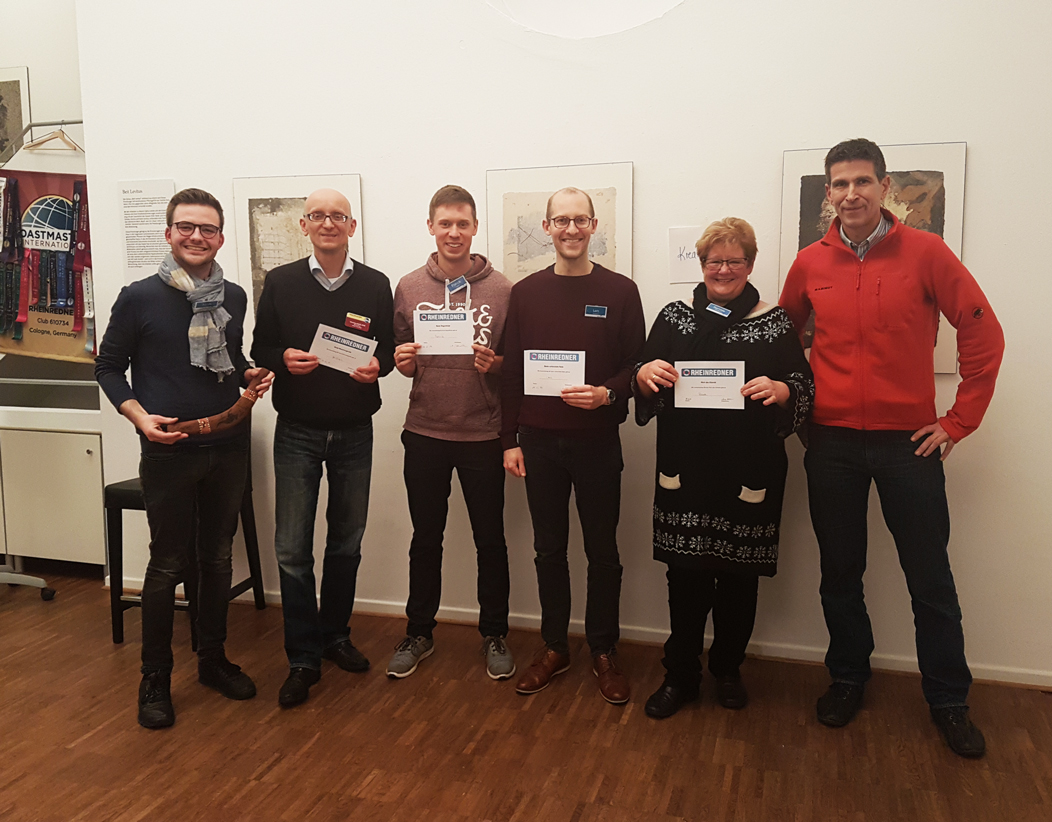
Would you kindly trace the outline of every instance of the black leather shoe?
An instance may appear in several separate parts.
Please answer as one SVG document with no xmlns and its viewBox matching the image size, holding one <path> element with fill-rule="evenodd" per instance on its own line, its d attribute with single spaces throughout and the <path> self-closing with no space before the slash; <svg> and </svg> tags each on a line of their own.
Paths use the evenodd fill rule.
<svg viewBox="0 0 1052 822">
<path fill-rule="evenodd" d="M 673 682 L 666 677 L 660 688 L 648 698 L 645 704 L 645 711 L 646 715 L 656 719 L 661 719 L 671 717 L 685 704 L 698 699 L 699 691 L 697 685 L 692 688 L 684 687 Z"/>
<path fill-rule="evenodd" d="M 256 688 L 250 677 L 241 671 L 240 667 L 226 659 L 225 654 L 213 657 L 202 657 L 198 659 L 199 682 L 218 691 L 227 698 L 235 700 L 245 700 L 256 696 Z"/>
<path fill-rule="evenodd" d="M 348 640 L 343 640 L 326 649 L 322 653 L 323 658 L 333 661 L 342 669 L 346 671 L 359 673 L 368 671 L 370 667 L 370 661 Z"/>
<path fill-rule="evenodd" d="M 293 707 L 306 701 L 309 697 L 310 687 L 318 682 L 321 676 L 320 671 L 304 667 L 291 668 L 290 673 L 279 691 L 278 702 L 281 707 Z"/>
<path fill-rule="evenodd" d="M 967 706 L 956 706 L 952 707 L 931 707 L 930 711 L 933 719 L 951 749 L 960 756 L 970 758 L 979 758 L 985 754 L 985 740 L 982 733 L 969 718 L 969 710 Z"/>
<path fill-rule="evenodd" d="M 730 709 L 742 709 L 748 704 L 748 694 L 740 676 L 732 676 L 728 675 L 717 677 L 717 700 L 721 706 Z"/>
<path fill-rule="evenodd" d="M 144 674 L 139 687 L 138 708 L 138 721 L 141 726 L 151 729 L 170 727 L 174 724 L 175 717 L 170 690 L 170 673 L 154 672 L 148 674 Z"/>
<path fill-rule="evenodd" d="M 818 699 L 816 707 L 818 720 L 821 724 L 831 727 L 842 727 L 848 724 L 855 716 L 861 705 L 864 692 L 864 686 L 856 683 L 838 682 L 833 682 L 825 694 Z"/>
</svg>

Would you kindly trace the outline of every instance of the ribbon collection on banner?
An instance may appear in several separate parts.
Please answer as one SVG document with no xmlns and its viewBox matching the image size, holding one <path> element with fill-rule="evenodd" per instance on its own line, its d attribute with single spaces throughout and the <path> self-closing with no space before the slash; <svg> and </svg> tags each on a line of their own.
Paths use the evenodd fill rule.
<svg viewBox="0 0 1052 822">
<path fill-rule="evenodd" d="M 94 313 L 88 207 L 85 181 L 79 178 L 72 183 L 72 201 L 60 196 L 39 197 L 22 210 L 19 177 L 0 177 L 0 217 L 3 221 L 3 245 L 0 251 L 0 346 L 4 351 L 69 359 L 72 352 L 38 352 L 25 336 L 31 309 L 34 314 L 34 327 L 49 323 L 60 328 L 38 330 L 42 334 L 83 339 L 83 350 L 77 358 L 95 355 Z M 14 348 L 3 339 L 26 345 Z"/>
</svg>

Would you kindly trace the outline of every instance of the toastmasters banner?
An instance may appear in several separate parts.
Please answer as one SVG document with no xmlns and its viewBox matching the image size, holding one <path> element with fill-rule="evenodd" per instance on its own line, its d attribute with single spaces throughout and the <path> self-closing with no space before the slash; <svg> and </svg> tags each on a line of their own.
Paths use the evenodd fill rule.
<svg viewBox="0 0 1052 822">
<path fill-rule="evenodd" d="M 0 252 L 0 352 L 71 361 L 92 361 L 95 353 L 94 313 L 86 184 L 85 175 L 8 171 L 0 177 L 0 214 L 3 242 Z"/>
</svg>

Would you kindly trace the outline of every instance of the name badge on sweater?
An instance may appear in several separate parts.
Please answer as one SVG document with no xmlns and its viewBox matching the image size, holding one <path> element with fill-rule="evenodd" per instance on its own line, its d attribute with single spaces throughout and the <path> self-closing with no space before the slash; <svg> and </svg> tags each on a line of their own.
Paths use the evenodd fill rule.
<svg viewBox="0 0 1052 822">
<path fill-rule="evenodd" d="M 467 283 L 466 277 L 462 276 L 447 284 L 447 293 L 452 294 L 466 287 Z"/>
<path fill-rule="evenodd" d="M 216 300 L 210 300 L 206 301 L 198 301 L 193 304 L 193 308 L 195 312 L 210 310 L 217 308 L 220 305 L 220 301 Z"/>
<path fill-rule="evenodd" d="M 585 305 L 585 316 L 588 317 L 607 318 L 607 306 L 589 305 Z"/>
<path fill-rule="evenodd" d="M 706 308 L 706 310 L 721 316 L 724 317 L 728 317 L 733 312 L 725 307 L 710 303 Z"/>
<path fill-rule="evenodd" d="M 369 331 L 371 324 L 371 319 L 363 316 L 351 313 L 347 313 L 345 321 L 345 326 L 352 329 L 363 332 Z"/>
</svg>

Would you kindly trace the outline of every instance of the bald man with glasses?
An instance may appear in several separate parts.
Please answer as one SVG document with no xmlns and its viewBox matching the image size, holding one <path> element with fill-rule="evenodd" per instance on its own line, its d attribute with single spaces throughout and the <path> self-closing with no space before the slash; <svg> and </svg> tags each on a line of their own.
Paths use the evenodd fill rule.
<svg viewBox="0 0 1052 822">
<path fill-rule="evenodd" d="M 368 508 L 372 453 L 372 417 L 382 404 L 377 380 L 394 369 L 393 301 L 387 276 L 351 258 L 348 245 L 357 225 L 346 197 L 338 191 L 323 188 L 308 196 L 299 225 L 314 247 L 311 256 L 274 269 L 267 275 L 257 310 L 252 353 L 259 363 L 275 372 L 274 405 L 278 413 L 274 444 L 276 506 L 275 548 L 279 567 L 286 650 L 291 671 L 279 692 L 279 705 L 289 708 L 308 700 L 310 687 L 320 680 L 322 658 L 351 673 L 368 671 L 370 662 L 350 641 L 349 626 Z M 377 342 L 370 362 L 345 372 L 321 363 L 310 350 L 320 325 L 335 328 L 355 339 Z M 322 471 L 328 478 L 327 528 L 319 607 L 314 569 L 314 528 Z"/>
</svg>

